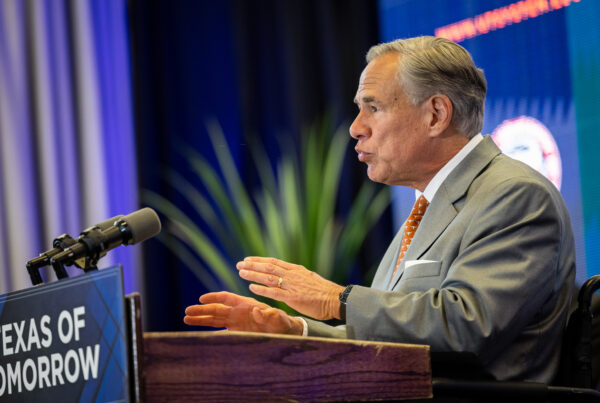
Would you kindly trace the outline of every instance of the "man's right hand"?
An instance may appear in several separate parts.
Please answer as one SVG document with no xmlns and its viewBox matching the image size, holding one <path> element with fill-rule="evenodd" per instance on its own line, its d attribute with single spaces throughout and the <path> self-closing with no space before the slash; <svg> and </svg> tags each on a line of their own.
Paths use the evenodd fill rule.
<svg viewBox="0 0 600 403">
<path fill-rule="evenodd" d="M 202 295 L 199 300 L 203 305 L 193 305 L 186 308 L 184 322 L 189 325 L 206 326 L 221 328 L 226 328 L 230 330 L 271 333 L 302 335 L 303 325 L 300 319 L 287 315 L 284 311 L 271 307 L 252 298 L 244 297 L 228 292 L 217 292 Z"/>
</svg>

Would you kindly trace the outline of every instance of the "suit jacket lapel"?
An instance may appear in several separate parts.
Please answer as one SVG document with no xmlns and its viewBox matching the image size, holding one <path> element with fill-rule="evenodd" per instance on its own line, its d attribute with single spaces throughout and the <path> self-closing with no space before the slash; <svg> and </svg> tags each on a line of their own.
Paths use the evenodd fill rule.
<svg viewBox="0 0 600 403">
<path fill-rule="evenodd" d="M 371 288 L 383 290 L 387 290 L 389 286 L 392 272 L 396 264 L 400 249 L 401 242 L 405 226 L 403 224 L 402 226 L 395 236 L 380 263 L 372 282 Z"/>
<path fill-rule="evenodd" d="M 488 135 L 466 156 L 444 181 L 434 196 L 403 260 L 394 278 L 393 284 L 388 284 L 389 289 L 393 289 L 401 278 L 406 260 L 417 260 L 427 251 L 458 213 L 454 204 L 465 195 L 472 182 L 500 151 Z"/>
</svg>

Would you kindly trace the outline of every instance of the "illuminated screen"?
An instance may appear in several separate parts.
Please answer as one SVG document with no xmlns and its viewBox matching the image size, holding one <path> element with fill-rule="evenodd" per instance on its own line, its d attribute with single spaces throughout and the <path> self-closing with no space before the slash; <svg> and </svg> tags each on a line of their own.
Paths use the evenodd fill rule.
<svg viewBox="0 0 600 403">
<path fill-rule="evenodd" d="M 586 167 L 595 157 L 590 150 L 584 150 L 581 145 L 589 143 L 579 108 L 585 99 L 587 88 L 578 74 L 576 61 L 581 50 L 580 38 L 598 38 L 597 21 L 589 21 L 590 13 L 597 20 L 600 15 L 594 0 L 571 1 L 567 0 L 473 1 L 440 0 L 436 1 L 408 0 L 384 0 L 379 3 L 382 41 L 421 35 L 443 36 L 461 44 L 471 53 L 477 66 L 484 70 L 488 83 L 488 91 L 483 134 L 490 134 L 505 153 L 528 163 L 546 175 L 561 191 L 570 212 L 576 240 L 578 282 L 600 271 L 592 261 L 590 252 L 586 263 L 586 249 L 598 250 L 597 217 L 598 205 L 591 196 L 586 206 L 585 178 L 580 173 L 586 171 L 591 190 L 596 180 Z M 400 187 L 396 189 L 394 210 L 397 229 L 408 214 L 414 201 L 414 192 Z M 581 30 L 594 30 L 593 35 Z M 584 218 L 584 206 L 588 212 Z"/>
</svg>

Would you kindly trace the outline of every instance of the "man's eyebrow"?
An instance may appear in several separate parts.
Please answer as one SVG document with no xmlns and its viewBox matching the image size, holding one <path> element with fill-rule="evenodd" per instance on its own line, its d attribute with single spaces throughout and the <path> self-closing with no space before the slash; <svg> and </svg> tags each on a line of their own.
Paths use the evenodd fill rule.
<svg viewBox="0 0 600 403">
<path fill-rule="evenodd" d="M 376 99 L 372 96 L 366 96 L 364 97 L 363 97 L 359 100 L 356 96 L 354 99 L 354 103 L 359 104 L 360 102 L 365 103 L 369 103 L 376 102 Z"/>
</svg>

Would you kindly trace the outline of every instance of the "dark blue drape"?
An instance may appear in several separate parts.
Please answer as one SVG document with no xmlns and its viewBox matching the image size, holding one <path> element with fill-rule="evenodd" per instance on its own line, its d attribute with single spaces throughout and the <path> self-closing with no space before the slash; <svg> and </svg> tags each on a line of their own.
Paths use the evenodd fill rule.
<svg viewBox="0 0 600 403">
<path fill-rule="evenodd" d="M 163 173 L 167 166 L 182 171 L 186 169 L 176 148 L 180 141 L 211 158 L 205 124 L 207 118 L 216 118 L 221 125 L 239 166 L 243 167 L 249 160 L 244 143 L 248 138 L 264 141 L 271 153 L 283 132 L 297 140 L 303 130 L 328 113 L 335 123 L 349 122 L 354 116 L 355 107 L 352 101 L 367 48 L 377 42 L 376 3 L 366 1 L 228 1 L 218 2 L 188 1 L 148 3 L 140 0 L 132 0 L 130 4 L 133 70 L 136 109 L 135 116 L 138 144 L 138 156 L 141 188 L 157 192 L 185 209 L 190 207 L 164 182 Z M 193 275 L 157 241 L 149 241 L 145 247 L 146 307 L 146 328 L 150 330 L 169 330 L 186 329 L 182 323 L 183 310 L 206 291 Z M 380 256 L 392 235 L 389 217 L 382 219 L 384 229 L 375 232 L 361 259 L 371 263 Z M 342 187 L 343 199 L 350 200 L 366 176 L 355 156 L 351 155 L 353 164 Z M 250 184 L 257 179 L 249 173 L 242 179 Z"/>
</svg>

